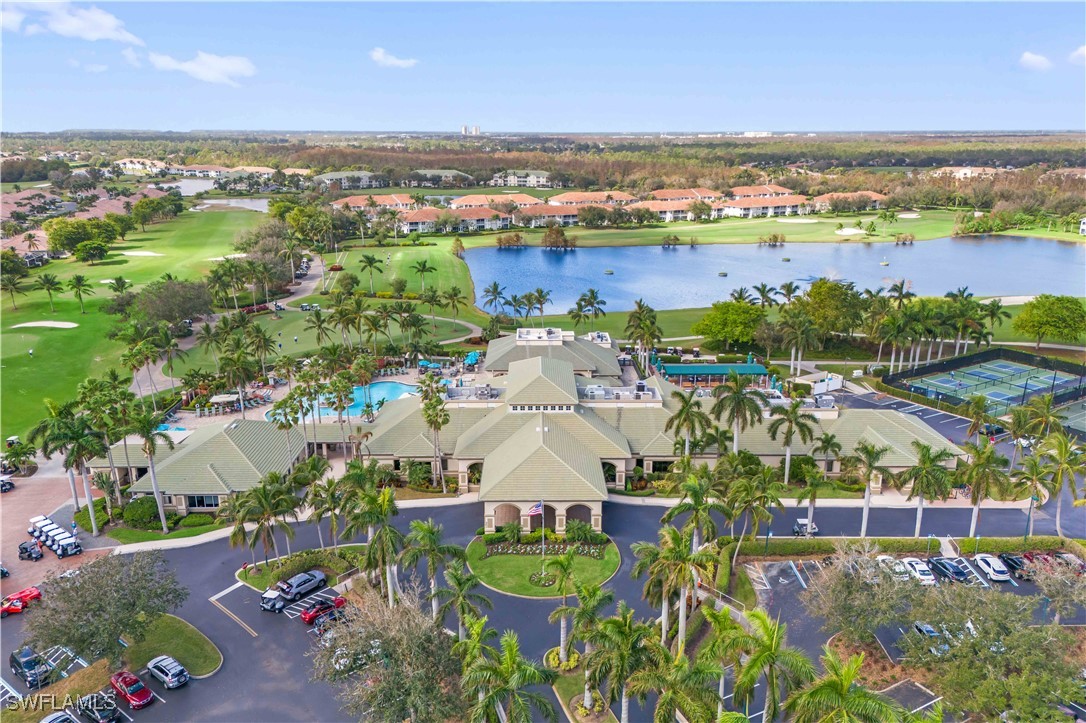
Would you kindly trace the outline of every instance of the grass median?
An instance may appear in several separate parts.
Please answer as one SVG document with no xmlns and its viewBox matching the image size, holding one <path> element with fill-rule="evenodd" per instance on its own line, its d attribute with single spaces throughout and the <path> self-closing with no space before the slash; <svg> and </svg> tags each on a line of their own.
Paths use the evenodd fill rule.
<svg viewBox="0 0 1086 723">
<path fill-rule="evenodd" d="M 470 567 L 483 583 L 499 591 L 529 597 L 551 598 L 560 596 L 560 592 L 553 587 L 547 588 L 540 587 L 530 582 L 529 577 L 532 573 L 539 572 L 543 563 L 541 556 L 503 554 L 484 558 L 486 547 L 480 540 L 475 540 L 467 547 L 467 558 Z M 615 543 L 609 543 L 604 550 L 603 558 L 599 560 L 579 555 L 574 557 L 574 573 L 579 583 L 586 584 L 601 584 L 609 579 L 617 572 L 620 562 L 620 555 Z"/>
</svg>

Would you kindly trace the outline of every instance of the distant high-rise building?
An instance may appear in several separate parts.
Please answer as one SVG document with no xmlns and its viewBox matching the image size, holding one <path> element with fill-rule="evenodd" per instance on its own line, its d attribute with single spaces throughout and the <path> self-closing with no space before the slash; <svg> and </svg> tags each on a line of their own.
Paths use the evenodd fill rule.
<svg viewBox="0 0 1086 723">
<path fill-rule="evenodd" d="M 480 129 L 478 125 L 474 125 L 471 129 L 471 135 L 476 136 L 480 135 Z"/>
<path fill-rule="evenodd" d="M 462 125 L 461 128 L 461 135 L 468 135 L 468 126 L 466 125 Z"/>
</svg>

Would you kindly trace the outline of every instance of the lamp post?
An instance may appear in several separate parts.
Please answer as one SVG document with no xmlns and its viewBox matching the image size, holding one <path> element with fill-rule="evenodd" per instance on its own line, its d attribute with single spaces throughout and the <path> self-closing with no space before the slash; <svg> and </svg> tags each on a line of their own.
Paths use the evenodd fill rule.
<svg viewBox="0 0 1086 723">
<path fill-rule="evenodd" d="M 1031 496 L 1027 516 L 1026 525 L 1022 541 L 1027 542 L 1030 528 L 1033 507 L 1035 502 L 1039 501 L 1038 496 Z"/>
<path fill-rule="evenodd" d="M 930 556 L 930 551 L 932 542 L 934 538 L 934 534 L 929 534 L 928 536 L 927 551 L 926 556 Z"/>
<path fill-rule="evenodd" d="M 764 556 L 768 556 L 768 550 L 770 538 L 772 537 L 772 531 L 767 526 L 767 531 L 766 538 Z"/>
</svg>

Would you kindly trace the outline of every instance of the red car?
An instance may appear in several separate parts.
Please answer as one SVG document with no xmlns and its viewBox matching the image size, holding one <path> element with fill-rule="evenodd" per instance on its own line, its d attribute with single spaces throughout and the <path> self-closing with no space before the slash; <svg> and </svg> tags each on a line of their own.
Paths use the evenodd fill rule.
<svg viewBox="0 0 1086 723">
<path fill-rule="evenodd" d="M 341 596 L 337 596 L 331 601 L 324 599 L 316 601 L 305 608 L 300 615 L 301 620 L 308 625 L 311 625 L 319 616 L 332 610 L 343 607 L 346 603 L 346 599 Z"/>
<path fill-rule="evenodd" d="M 30 601 L 41 599 L 42 595 L 41 591 L 36 587 L 30 587 L 5 597 L 0 604 L 0 618 L 5 617 L 10 614 L 20 613 L 26 610 L 29 606 Z"/>
<path fill-rule="evenodd" d="M 1049 554 L 1037 552 L 1027 552 L 1022 554 L 1026 561 L 1032 565 L 1037 565 L 1046 567 L 1050 567 L 1054 562 L 1053 558 Z"/>
<path fill-rule="evenodd" d="M 128 671 L 121 671 L 112 675 L 110 679 L 111 686 L 118 696 L 128 702 L 131 709 L 142 709 L 153 702 L 154 696 L 151 690 L 145 686 L 138 676 Z"/>
</svg>

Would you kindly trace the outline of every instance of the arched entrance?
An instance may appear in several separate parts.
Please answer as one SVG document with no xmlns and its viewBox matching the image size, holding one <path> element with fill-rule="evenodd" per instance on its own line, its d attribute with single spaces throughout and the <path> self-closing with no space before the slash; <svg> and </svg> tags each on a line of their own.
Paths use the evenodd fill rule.
<svg viewBox="0 0 1086 723">
<path fill-rule="evenodd" d="M 520 508 L 512 504 L 504 503 L 497 506 L 494 510 L 494 525 L 496 529 L 506 524 L 515 522 L 519 524 L 521 515 Z"/>
<path fill-rule="evenodd" d="M 476 462 L 468 466 L 468 474 L 467 479 L 469 485 L 478 486 L 481 479 L 483 464 L 482 462 Z"/>
<path fill-rule="evenodd" d="M 566 520 L 567 526 L 570 520 L 577 520 L 591 525 L 592 519 L 592 511 L 588 506 L 581 504 L 574 504 L 566 508 Z"/>
<path fill-rule="evenodd" d="M 605 481 L 608 486 L 613 486 L 617 476 L 617 472 L 615 464 L 606 461 L 602 463 L 603 472 Z"/>
<path fill-rule="evenodd" d="M 555 530 L 556 524 L 556 512 L 553 506 L 546 504 L 544 506 L 544 512 L 543 516 L 537 515 L 530 517 L 530 531 L 535 531 L 542 525 L 551 530 Z"/>
</svg>

